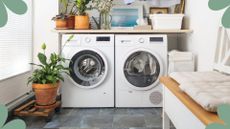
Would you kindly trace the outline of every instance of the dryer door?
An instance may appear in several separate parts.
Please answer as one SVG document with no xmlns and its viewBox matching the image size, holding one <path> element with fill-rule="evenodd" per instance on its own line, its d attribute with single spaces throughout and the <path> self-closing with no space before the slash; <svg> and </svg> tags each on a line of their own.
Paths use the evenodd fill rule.
<svg viewBox="0 0 230 129">
<path fill-rule="evenodd" d="M 137 50 L 139 51 L 134 51 L 129 54 L 125 61 L 123 70 L 125 77 L 130 84 L 131 84 L 131 88 L 137 90 L 148 90 L 158 85 L 159 81 L 159 77 L 161 76 L 163 72 L 162 63 L 158 55 L 150 51 L 146 50 Z"/>
<path fill-rule="evenodd" d="M 94 88 L 98 86 L 104 81 L 107 74 L 108 70 L 107 62 L 105 58 L 99 51 L 91 50 L 84 50 L 75 54 L 71 60 L 69 66 L 70 70 L 70 74 L 72 79 L 76 85 L 77 86 L 81 88 Z"/>
</svg>

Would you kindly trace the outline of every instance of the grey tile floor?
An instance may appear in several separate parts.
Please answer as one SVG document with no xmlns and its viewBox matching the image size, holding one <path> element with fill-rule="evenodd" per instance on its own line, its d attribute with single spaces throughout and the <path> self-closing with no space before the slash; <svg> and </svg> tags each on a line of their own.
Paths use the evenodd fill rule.
<svg viewBox="0 0 230 129">
<path fill-rule="evenodd" d="M 160 108 L 155 108 L 133 109 L 127 109 L 123 108 L 119 109 L 109 108 L 103 108 L 99 109 L 62 109 L 61 113 L 54 115 L 53 119 L 52 121 L 47 123 L 43 118 L 32 117 L 28 117 L 24 118 L 25 121 L 27 125 L 27 129 L 41 129 L 45 128 L 56 129 L 162 129 L 162 122 L 161 113 L 162 109 Z"/>
</svg>

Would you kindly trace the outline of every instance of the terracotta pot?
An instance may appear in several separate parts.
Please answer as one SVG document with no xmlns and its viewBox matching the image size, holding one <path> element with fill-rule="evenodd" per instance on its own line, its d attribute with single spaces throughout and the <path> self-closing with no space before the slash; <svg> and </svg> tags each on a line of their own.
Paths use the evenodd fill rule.
<svg viewBox="0 0 230 129">
<path fill-rule="evenodd" d="M 33 84 L 32 86 L 34 93 L 35 91 L 36 104 L 42 106 L 46 106 L 54 104 L 56 102 L 57 92 L 60 85 L 61 84 L 57 83 L 55 84 Z"/>
<path fill-rule="evenodd" d="M 67 22 L 67 28 L 70 29 L 74 29 L 75 27 L 75 17 L 76 16 L 72 15 L 68 17 Z"/>
<path fill-rule="evenodd" d="M 65 19 L 56 19 L 56 29 L 67 29 L 67 20 Z"/>
<path fill-rule="evenodd" d="M 77 15 L 79 16 L 75 16 L 75 29 L 89 29 L 90 26 L 89 21 L 89 16 L 87 15 Z"/>
</svg>

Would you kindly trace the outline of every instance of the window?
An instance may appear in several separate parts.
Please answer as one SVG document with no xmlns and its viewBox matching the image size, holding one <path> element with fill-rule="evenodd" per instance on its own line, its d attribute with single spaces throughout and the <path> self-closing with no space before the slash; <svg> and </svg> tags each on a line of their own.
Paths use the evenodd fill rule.
<svg viewBox="0 0 230 129">
<path fill-rule="evenodd" d="M 0 80 L 1 80 L 14 76 L 27 72 L 31 70 L 31 66 L 28 64 L 32 62 L 32 0 L 25 0 L 28 6 L 28 11 L 23 15 L 17 15 L 8 10 L 8 21 L 7 25 L 1 28 L 0 29 Z"/>
</svg>

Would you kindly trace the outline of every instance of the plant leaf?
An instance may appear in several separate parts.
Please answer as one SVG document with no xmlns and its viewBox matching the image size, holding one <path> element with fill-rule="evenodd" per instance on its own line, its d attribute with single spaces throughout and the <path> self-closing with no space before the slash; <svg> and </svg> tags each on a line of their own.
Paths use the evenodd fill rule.
<svg viewBox="0 0 230 129">
<path fill-rule="evenodd" d="M 46 80 L 44 78 L 42 81 L 42 84 L 46 84 Z"/>
<path fill-rule="evenodd" d="M 8 20 L 8 15 L 6 9 L 6 8 L 1 0 L 0 1 L 0 27 L 1 27 L 5 26 Z"/>
<path fill-rule="evenodd" d="M 47 58 L 43 53 L 39 53 L 38 56 L 39 60 L 43 65 L 47 65 Z"/>
<path fill-rule="evenodd" d="M 4 125 L 6 121 L 8 116 L 8 112 L 7 108 L 3 105 L 0 104 L 0 128 L 4 126 L 2 125 Z"/>
<path fill-rule="evenodd" d="M 67 40 L 66 42 L 70 42 L 74 37 L 74 35 L 71 35 Z"/>
<path fill-rule="evenodd" d="M 214 123 L 213 124 L 209 124 L 206 128 L 207 129 L 230 129 L 225 126 L 220 124 Z"/>
<path fill-rule="evenodd" d="M 230 4 L 230 0 L 209 0 L 209 3 L 208 4 L 210 9 L 215 10 L 220 10 L 225 8 L 229 6 Z"/>
<path fill-rule="evenodd" d="M 222 105 L 218 107 L 218 111 L 216 112 L 218 112 L 218 116 L 226 123 L 224 124 L 230 125 L 230 115 L 229 117 L 230 111 L 230 106 L 226 104 L 225 104 L 223 105 Z"/>
<path fill-rule="evenodd" d="M 38 66 L 39 67 L 44 68 L 44 66 L 42 65 L 37 64 L 33 63 L 30 63 L 30 65 Z"/>
<path fill-rule="evenodd" d="M 20 14 L 19 15 L 26 13 L 26 12 L 28 8 L 26 3 L 22 0 L 2 0 L 3 2 L 8 8 L 9 9 L 16 14 Z"/>
<path fill-rule="evenodd" d="M 228 7 L 228 8 L 225 12 L 222 18 L 222 23 L 225 28 L 230 28 L 230 7 Z"/>
<path fill-rule="evenodd" d="M 5 125 L 2 129 L 26 129 L 26 125 L 24 121 L 20 120 L 15 120 L 11 121 Z"/>
</svg>

